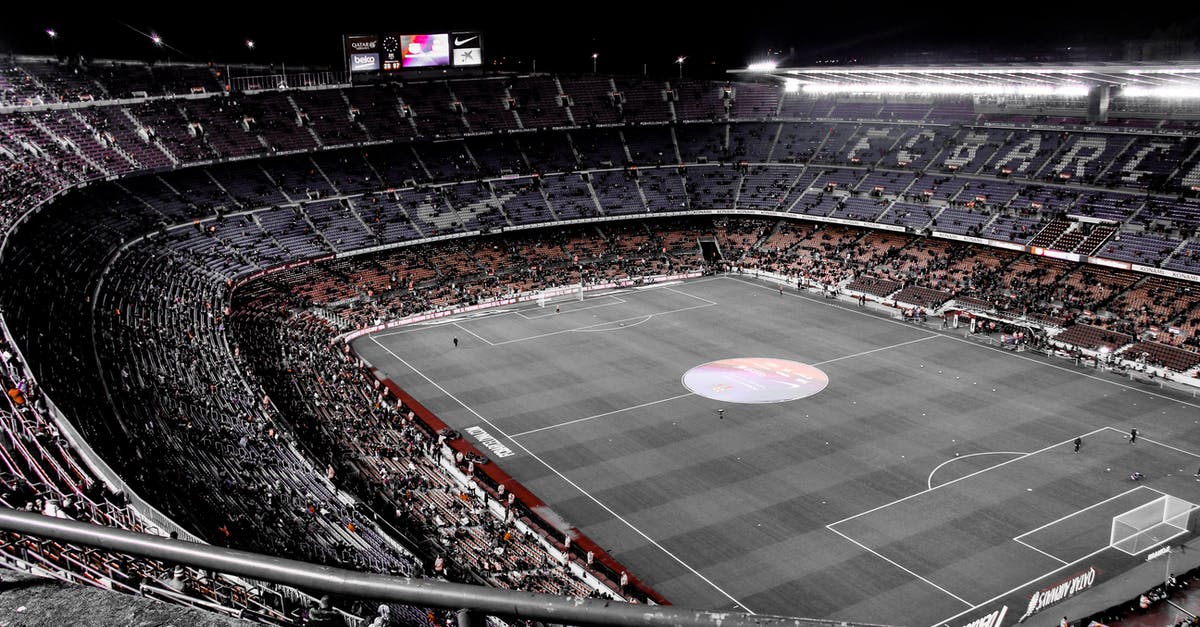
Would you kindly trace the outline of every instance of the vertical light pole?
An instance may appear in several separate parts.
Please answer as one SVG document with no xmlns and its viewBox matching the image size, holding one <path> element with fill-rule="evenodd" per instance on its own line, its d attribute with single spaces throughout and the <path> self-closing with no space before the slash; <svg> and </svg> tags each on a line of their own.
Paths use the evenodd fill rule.
<svg viewBox="0 0 1200 627">
<path fill-rule="evenodd" d="M 151 32 L 150 39 L 155 46 L 161 50 L 165 45 L 163 39 L 160 35 L 155 32 Z M 169 54 L 166 59 L 167 64 L 170 64 Z"/>
<path fill-rule="evenodd" d="M 592 56 L 593 74 L 597 74 L 597 65 L 598 53 L 593 53 Z"/>
<path fill-rule="evenodd" d="M 56 30 L 52 28 L 48 28 L 44 31 L 51 41 L 54 55 L 57 59 L 58 56 L 58 34 Z"/>
<path fill-rule="evenodd" d="M 248 52 L 247 57 L 247 66 L 252 67 L 257 57 L 257 56 L 254 52 L 256 48 L 256 43 L 253 39 L 247 38 L 244 43 L 244 45 Z M 231 68 L 227 66 L 226 71 L 226 84 L 227 88 L 232 88 L 232 83 Z M 344 59 L 343 64 L 349 63 L 349 59 Z M 247 74 L 253 75 L 254 71 L 248 71 Z M 346 73 L 349 73 L 348 68 Z"/>
<path fill-rule="evenodd" d="M 686 57 L 681 55 L 676 59 L 676 63 L 679 67 L 679 78 L 681 79 L 683 78 L 684 64 Z"/>
</svg>

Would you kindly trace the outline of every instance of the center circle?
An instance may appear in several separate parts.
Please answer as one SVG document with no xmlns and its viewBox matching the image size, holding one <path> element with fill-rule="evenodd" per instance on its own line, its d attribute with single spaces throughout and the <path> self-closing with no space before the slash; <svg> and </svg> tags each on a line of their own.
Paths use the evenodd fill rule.
<svg viewBox="0 0 1200 627">
<path fill-rule="evenodd" d="M 742 357 L 709 362 L 690 369 L 682 376 L 682 383 L 690 391 L 701 396 L 726 402 L 750 404 L 785 402 L 809 397 L 822 391 L 830 383 L 827 375 L 818 368 L 795 361 L 761 357 Z"/>
</svg>

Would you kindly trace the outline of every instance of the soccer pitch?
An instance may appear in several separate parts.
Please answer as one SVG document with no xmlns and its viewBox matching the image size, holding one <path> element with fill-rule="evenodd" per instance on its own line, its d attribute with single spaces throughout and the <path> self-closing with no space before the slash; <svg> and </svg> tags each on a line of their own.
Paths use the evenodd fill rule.
<svg viewBox="0 0 1200 627">
<path fill-rule="evenodd" d="M 540 306 L 530 303 L 376 333 L 353 343 L 357 353 L 459 431 L 478 426 L 515 452 L 492 460 L 676 605 L 906 625 L 964 624 L 1007 599 L 1014 619 L 1023 611 L 1028 592 L 1101 564 L 1110 577 L 1140 558 L 1107 547 L 1113 517 L 1167 494 L 1195 500 L 1192 474 L 1200 464 L 1200 406 L 1192 399 L 985 346 L 963 338 L 871 314 L 855 307 L 737 277 L 711 277 L 676 284 L 618 291 Z M 743 379 L 745 368 L 725 383 L 685 386 L 680 377 L 701 365 L 741 358 L 769 358 L 802 363 L 828 378 L 827 386 L 795 400 L 734 402 L 728 387 L 761 391 L 779 382 Z M 1130 426 L 1142 432 L 1137 445 L 1126 442 Z M 1127 477 L 1135 469 L 1146 476 L 1136 484 Z M 1083 437 L 1081 453 L 1072 453 L 1074 438 Z"/>
</svg>

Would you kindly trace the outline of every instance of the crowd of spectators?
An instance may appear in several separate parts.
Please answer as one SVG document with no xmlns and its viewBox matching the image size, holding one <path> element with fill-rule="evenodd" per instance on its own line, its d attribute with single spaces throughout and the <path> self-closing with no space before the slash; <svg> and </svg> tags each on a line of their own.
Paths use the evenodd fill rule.
<svg viewBox="0 0 1200 627">
<path fill-rule="evenodd" d="M 787 275 L 799 284 L 860 291 L 883 301 L 934 309 L 949 298 L 1062 326 L 1078 322 L 1192 353 L 1200 349 L 1200 297 L 1193 283 L 926 237 L 926 228 L 1013 241 L 1088 242 L 1093 233 L 1068 218 L 1076 191 L 1045 180 L 1055 166 L 1049 160 L 1028 185 L 994 179 L 1000 143 L 931 177 L 901 169 L 893 149 L 854 153 L 861 141 L 883 136 L 899 146 L 913 129 L 849 123 L 713 121 L 713 110 L 729 111 L 714 89 L 688 89 L 714 106 L 649 107 L 658 88 L 649 81 L 538 81 L 539 88 L 592 90 L 606 119 L 656 119 L 703 110 L 706 123 L 642 132 L 602 129 L 549 130 L 508 139 L 459 137 L 470 125 L 436 104 L 459 91 L 484 104 L 490 89 L 521 93 L 522 84 L 496 80 L 454 87 L 445 82 L 332 91 L 293 99 L 281 93 L 122 105 L 110 102 L 158 84 L 156 96 L 221 89 L 209 68 L 66 67 L 44 64 L 7 69 L 0 86 L 15 111 L 0 114 L 0 231 L 57 194 L 67 194 L 9 234 L 2 264 L 7 277 L 23 277 L 0 293 L 0 307 L 29 364 L 5 350 L 6 427 L 18 435 L 0 458 L 5 502 L 17 507 L 135 527 L 144 523 L 84 468 L 47 415 L 47 395 L 75 421 L 82 434 L 137 492 L 208 542 L 346 567 L 478 581 L 514 588 L 577 594 L 593 593 L 550 550 L 559 539 L 530 538 L 487 485 L 458 481 L 470 462 L 445 468 L 442 444 L 341 351 L 326 349 L 330 334 L 418 313 L 552 287 L 701 269 L 761 269 Z M 1116 255 L 1135 249 L 1144 231 L 1157 261 L 1166 263 L 1195 231 L 1195 204 L 1092 191 L 1086 213 L 1125 222 L 1125 240 L 1098 238 Z M 905 233 L 773 217 L 659 218 L 487 234 L 493 230 L 574 216 L 644 214 L 690 208 L 759 208 L 766 189 L 772 209 L 909 226 Z M 68 192 L 84 183 L 225 157 L 263 157 L 282 151 L 330 149 L 351 138 L 401 142 L 145 175 Z M 484 235 L 320 262 L 235 285 L 274 266 L 471 229 Z M 83 112 L 20 109 L 30 100 L 107 101 Z M 966 114 L 945 138 L 943 162 L 976 132 Z M 746 90 L 768 111 L 783 97 L 770 89 Z M 563 179 L 545 183 L 530 164 L 553 164 Z M 734 153 L 772 163 L 771 167 L 719 163 Z M 378 123 L 386 113 L 427 107 L 429 114 Z M 1133 181 L 1137 192 L 1175 190 L 1165 174 L 1152 186 Z M 171 590 L 201 578 L 170 569 Z M 391 608 L 418 621 L 436 621 L 422 610 Z M 1195 141 L 1167 139 L 1177 152 L 1191 154 Z M 355 103 L 345 119 L 328 113 L 341 102 Z M 1137 166 L 1113 156 L 1113 175 Z M 627 89 L 629 112 L 611 94 Z M 435 134 L 452 141 L 403 143 Z M 701 255 L 701 241 L 714 242 L 716 254 Z"/>
<path fill-rule="evenodd" d="M 413 538 L 417 552 L 424 556 L 427 576 L 571 596 L 601 596 L 600 592 L 571 573 L 566 561 L 549 552 L 547 540 L 537 538 L 504 492 L 477 481 L 464 482 L 461 476 L 472 477 L 473 461 L 457 458 L 445 442 L 445 434 L 434 433 L 413 417 L 413 412 L 384 388 L 339 345 L 329 343 L 331 330 L 325 321 L 309 316 L 285 320 L 252 311 L 234 317 L 234 333 L 248 349 L 242 366 L 259 374 L 268 388 L 279 391 L 274 400 L 292 417 L 290 425 L 327 469 L 339 487 L 367 499 L 391 527 Z"/>
<path fill-rule="evenodd" d="M 62 518 L 175 538 L 177 533 L 149 522 L 132 507 L 124 490 L 104 483 L 83 460 L 51 415 L 47 399 L 28 373 L 17 352 L 0 339 L 0 386 L 7 392 L 0 407 L 4 444 L 0 449 L 0 506 Z M 155 560 L 137 558 L 51 540 L 25 537 L 5 532 L 4 559 L 39 567 L 64 581 L 104 586 L 117 591 L 156 597 L 179 603 L 219 609 L 228 615 L 267 622 L 285 622 L 302 617 L 303 597 L 284 594 L 272 586 Z"/>
</svg>

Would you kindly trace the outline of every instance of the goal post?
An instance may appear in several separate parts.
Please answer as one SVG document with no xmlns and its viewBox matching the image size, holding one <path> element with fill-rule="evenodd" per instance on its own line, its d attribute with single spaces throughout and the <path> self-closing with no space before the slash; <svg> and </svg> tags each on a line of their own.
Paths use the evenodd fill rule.
<svg viewBox="0 0 1200 627">
<path fill-rule="evenodd" d="M 1170 495 L 1164 495 L 1145 504 L 1113 517 L 1110 538 L 1110 546 L 1131 555 L 1138 555 L 1188 532 L 1191 513 L 1197 508 L 1195 504 Z"/>
</svg>

